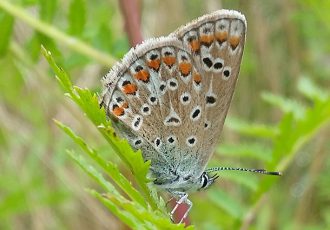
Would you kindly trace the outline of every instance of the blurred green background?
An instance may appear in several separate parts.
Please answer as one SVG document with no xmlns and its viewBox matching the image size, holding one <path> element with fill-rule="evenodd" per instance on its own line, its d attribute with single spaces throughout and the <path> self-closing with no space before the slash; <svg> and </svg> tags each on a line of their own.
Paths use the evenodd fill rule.
<svg viewBox="0 0 330 230">
<path fill-rule="evenodd" d="M 125 5 L 133 1 L 97 0 L 0 0 L 0 229 L 128 229 L 100 203 L 83 190 L 87 187 L 98 188 L 70 159 L 65 152 L 66 149 L 77 149 L 74 143 L 55 126 L 54 118 L 70 126 L 107 158 L 121 165 L 120 161 L 77 107 L 64 96 L 40 50 L 41 43 L 51 51 L 55 59 L 71 76 L 74 84 L 95 92 L 100 92 L 100 80 L 110 67 L 128 51 L 136 35 L 142 32 L 143 38 L 167 35 L 178 27 L 201 15 L 223 8 L 240 10 L 246 16 L 248 24 L 247 42 L 237 87 L 222 137 L 222 142 L 210 165 L 253 167 L 266 167 L 272 170 L 283 170 L 284 176 L 276 179 L 248 175 L 238 176 L 233 172 L 220 174 L 221 178 L 210 191 L 192 195 L 194 205 L 191 215 L 191 222 L 196 225 L 196 229 L 330 229 L 330 156 L 329 128 L 330 100 L 329 94 L 330 78 L 330 1 L 322 0 L 236 0 L 232 1 L 208 0 L 137 1 L 136 13 L 141 19 L 141 28 L 133 27 L 133 34 L 125 31 L 133 15 L 124 15 Z"/>
</svg>

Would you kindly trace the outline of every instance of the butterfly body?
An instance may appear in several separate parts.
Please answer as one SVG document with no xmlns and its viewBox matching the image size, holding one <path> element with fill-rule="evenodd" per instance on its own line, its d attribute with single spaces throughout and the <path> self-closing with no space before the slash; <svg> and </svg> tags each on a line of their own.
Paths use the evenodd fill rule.
<svg viewBox="0 0 330 230">
<path fill-rule="evenodd" d="M 116 64 L 113 68 L 103 79 L 104 90 L 102 95 L 101 104 L 105 109 L 108 117 L 114 121 L 114 125 L 119 134 L 128 140 L 132 147 L 136 149 L 141 149 L 144 159 L 151 161 L 151 176 L 155 179 L 154 184 L 176 196 L 186 198 L 186 194 L 209 186 L 216 178 L 208 175 L 205 171 L 206 165 L 213 153 L 215 147 L 218 142 L 234 91 L 239 71 L 245 41 L 246 23 L 244 16 L 237 11 L 225 10 L 220 10 L 202 17 L 180 28 L 169 36 L 147 40 L 140 45 L 130 50 L 120 63 Z"/>
</svg>

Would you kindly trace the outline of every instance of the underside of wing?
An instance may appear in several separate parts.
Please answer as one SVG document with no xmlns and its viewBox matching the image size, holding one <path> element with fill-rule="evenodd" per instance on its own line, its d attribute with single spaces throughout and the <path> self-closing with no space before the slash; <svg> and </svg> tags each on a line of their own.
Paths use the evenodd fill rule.
<svg viewBox="0 0 330 230">
<path fill-rule="evenodd" d="M 210 158 L 219 139 L 234 91 L 239 72 L 244 46 L 247 26 L 244 15 L 236 11 L 230 10 L 220 10 L 215 12 L 201 17 L 175 31 L 171 36 L 176 37 L 183 42 L 184 47 L 190 51 L 197 66 L 200 66 L 202 94 L 205 100 L 205 104 L 201 108 L 205 115 L 203 118 L 205 119 L 204 128 L 200 127 L 198 136 L 203 136 L 203 145 L 198 157 L 199 165 L 205 166 Z"/>
<path fill-rule="evenodd" d="M 152 161 L 151 168 L 156 177 L 169 175 L 186 174 L 199 177 L 213 152 L 219 138 L 226 115 L 228 111 L 238 75 L 245 39 L 246 24 L 244 16 L 235 11 L 221 10 L 202 17 L 186 25 L 167 37 L 147 40 L 142 44 L 130 50 L 123 60 L 119 63 L 103 78 L 104 90 L 101 103 L 105 108 L 109 117 L 116 121 L 115 125 L 120 134 L 129 140 L 131 145 L 137 149 L 142 149 L 144 159 Z"/>
<path fill-rule="evenodd" d="M 201 81 L 201 75 L 195 65 L 190 52 L 184 49 L 181 41 L 173 37 L 160 38 L 148 40 L 130 51 L 121 62 L 116 65 L 103 79 L 104 89 L 101 105 L 105 107 L 108 116 L 115 120 L 117 129 L 124 137 L 128 139 L 133 147 L 142 150 L 145 160 L 151 160 L 154 174 L 174 174 L 184 156 L 196 151 L 192 148 L 196 146 L 197 140 L 194 134 L 203 124 L 200 114 L 203 101 L 200 85 Z M 168 170 L 168 172 L 162 172 L 158 170 Z"/>
</svg>

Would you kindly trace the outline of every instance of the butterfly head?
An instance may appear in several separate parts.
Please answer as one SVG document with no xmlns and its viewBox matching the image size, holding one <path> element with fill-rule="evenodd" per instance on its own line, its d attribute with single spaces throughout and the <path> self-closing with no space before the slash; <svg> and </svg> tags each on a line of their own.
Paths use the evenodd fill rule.
<svg viewBox="0 0 330 230">
<path fill-rule="evenodd" d="M 204 171 L 200 178 L 200 182 L 198 190 L 197 188 L 198 191 L 207 189 L 208 187 L 212 185 L 219 176 L 217 174 L 211 175 L 205 172 Z"/>
<path fill-rule="evenodd" d="M 162 180 L 158 177 L 154 182 L 154 184 L 160 188 L 166 190 L 170 193 L 172 194 L 184 192 L 185 193 L 191 193 L 191 192 L 204 190 L 211 186 L 219 176 L 216 174 L 212 175 L 206 172 L 203 172 L 199 177 L 191 176 L 193 175 L 183 176 L 177 175 L 174 179 L 174 177 L 170 180 Z"/>
</svg>

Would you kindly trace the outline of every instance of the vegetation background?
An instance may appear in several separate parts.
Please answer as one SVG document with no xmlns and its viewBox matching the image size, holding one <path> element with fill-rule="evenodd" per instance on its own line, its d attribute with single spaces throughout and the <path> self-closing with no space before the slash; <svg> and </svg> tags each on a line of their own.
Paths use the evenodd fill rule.
<svg viewBox="0 0 330 230">
<path fill-rule="evenodd" d="M 164 203 L 154 207 L 160 214 L 152 211 L 152 198 L 141 208 L 136 199 L 129 196 L 129 185 L 122 187 L 115 180 L 105 176 L 115 188 L 121 187 L 126 193 L 122 191 L 123 197 L 116 201 L 116 195 L 97 173 L 90 171 L 89 165 L 97 165 L 95 158 L 83 163 L 73 153 L 82 154 L 78 138 L 64 125 L 58 124 L 65 132 L 60 131 L 53 118 L 67 125 L 86 141 L 103 159 L 99 164 L 109 160 L 120 169 L 120 174 L 139 184 L 139 180 L 132 176 L 127 163 L 123 163 L 121 155 L 109 147 L 109 139 L 103 138 L 95 127 L 98 123 L 92 119 L 98 116 L 103 119 L 102 114 L 92 115 L 84 105 L 95 104 L 87 92 L 67 87 L 65 92 L 79 94 L 74 103 L 64 96 L 45 57 L 41 53 L 41 44 L 50 50 L 56 62 L 67 71 L 75 85 L 88 89 L 92 92 L 100 92 L 100 79 L 129 49 L 143 38 L 167 35 L 178 27 L 201 15 L 223 8 L 239 10 L 246 15 L 248 23 L 247 41 L 239 80 L 223 134 L 221 143 L 209 165 L 257 167 L 283 171 L 281 179 L 234 172 L 223 172 L 216 184 L 206 192 L 191 195 L 194 205 L 189 221 L 198 229 L 330 229 L 330 170 L 329 143 L 330 99 L 329 91 L 330 81 L 330 1 L 313 0 L 222 0 L 143 1 L 125 0 L 0 0 L 0 190 L 0 229 L 155 229 L 168 224 L 167 228 L 180 229 L 166 222 Z M 110 194 L 106 198 L 98 196 L 95 191 Z M 60 82 L 66 77 L 59 72 Z M 94 192 L 86 192 L 85 188 L 93 188 Z M 141 187 L 137 186 L 137 191 L 141 192 Z M 93 181 L 85 172 L 92 176 Z"/>
</svg>

